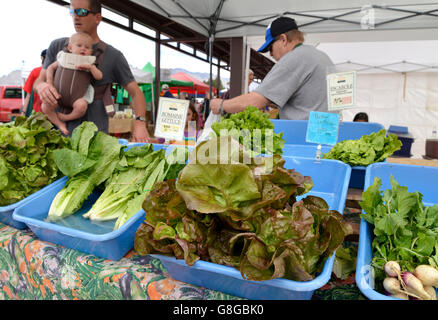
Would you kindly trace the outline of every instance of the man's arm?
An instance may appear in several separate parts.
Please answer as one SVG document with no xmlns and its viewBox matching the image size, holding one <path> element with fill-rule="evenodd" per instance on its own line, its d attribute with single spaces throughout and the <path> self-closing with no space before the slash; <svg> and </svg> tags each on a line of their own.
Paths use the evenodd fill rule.
<svg viewBox="0 0 438 320">
<path fill-rule="evenodd" d="M 51 85 L 45 81 L 47 80 L 46 74 L 46 70 L 42 69 L 38 78 L 35 82 L 34 84 L 34 88 L 39 96 L 42 102 L 43 103 L 47 104 L 49 106 L 55 106 L 58 104 L 57 99 L 61 98 L 58 92 L 53 85 Z"/>
<path fill-rule="evenodd" d="M 146 105 L 145 98 L 142 92 L 135 81 L 130 81 L 127 85 L 123 86 L 125 90 L 127 90 L 128 94 L 131 96 L 133 105 L 134 111 L 135 116 L 140 117 L 146 117 Z M 150 137 L 146 127 L 147 125 L 147 120 L 145 121 L 135 120 L 133 135 L 133 142 L 150 142 Z"/>
<path fill-rule="evenodd" d="M 244 94 L 228 100 L 223 100 L 222 108 L 224 112 L 231 113 L 237 113 L 242 111 L 248 106 L 255 106 L 261 110 L 271 102 L 262 95 L 256 92 L 249 92 L 251 93 Z M 220 110 L 220 105 L 223 99 L 212 99 L 210 102 L 210 110 L 215 114 L 219 114 Z"/>
</svg>

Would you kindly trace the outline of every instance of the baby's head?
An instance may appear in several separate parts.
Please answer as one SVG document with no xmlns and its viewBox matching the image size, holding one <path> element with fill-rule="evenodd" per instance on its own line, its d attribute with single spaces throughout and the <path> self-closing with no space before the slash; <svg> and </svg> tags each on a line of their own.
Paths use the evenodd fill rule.
<svg viewBox="0 0 438 320">
<path fill-rule="evenodd" d="M 92 54 L 93 50 L 93 41 L 92 37 L 88 34 L 83 32 L 79 32 L 74 34 L 70 37 L 70 38 L 68 46 L 68 50 L 72 53 L 74 54 L 83 55 L 87 56 Z"/>
</svg>

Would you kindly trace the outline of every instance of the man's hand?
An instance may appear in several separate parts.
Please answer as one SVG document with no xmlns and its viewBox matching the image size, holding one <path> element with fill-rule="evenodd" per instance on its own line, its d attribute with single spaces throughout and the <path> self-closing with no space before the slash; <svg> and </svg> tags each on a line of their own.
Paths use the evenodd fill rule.
<svg viewBox="0 0 438 320">
<path fill-rule="evenodd" d="M 50 106 L 55 106 L 59 103 L 58 102 L 57 100 L 61 97 L 60 95 L 54 86 L 46 82 L 41 82 L 35 87 L 38 95 L 43 103 L 44 103 Z"/>
<path fill-rule="evenodd" d="M 147 130 L 145 122 L 139 120 L 135 120 L 135 123 L 133 133 L 133 142 L 151 143 L 151 139 Z"/>
<path fill-rule="evenodd" d="M 222 99 L 215 98 L 215 99 L 210 100 L 210 111 L 214 114 L 219 114 L 220 112 L 220 104 L 222 100 Z"/>
</svg>

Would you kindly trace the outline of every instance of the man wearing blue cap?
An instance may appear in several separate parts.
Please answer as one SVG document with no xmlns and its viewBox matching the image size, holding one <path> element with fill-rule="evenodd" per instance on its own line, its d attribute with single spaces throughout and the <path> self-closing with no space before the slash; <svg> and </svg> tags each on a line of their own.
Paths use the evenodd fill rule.
<svg viewBox="0 0 438 320">
<path fill-rule="evenodd" d="M 278 106 L 280 119 L 307 120 L 311 111 L 327 112 L 327 87 L 326 76 L 333 64 L 331 60 L 326 54 L 310 45 L 303 45 L 304 39 L 303 33 L 299 31 L 295 20 L 287 17 L 280 17 L 273 21 L 266 29 L 265 42 L 258 52 L 268 52 L 277 62 L 256 89 L 251 92 L 228 100 L 216 99 L 211 100 L 210 105 L 213 114 L 226 113 L 236 113 L 242 111 L 248 106 L 252 105 L 262 109 L 269 104 L 273 103 Z"/>
</svg>

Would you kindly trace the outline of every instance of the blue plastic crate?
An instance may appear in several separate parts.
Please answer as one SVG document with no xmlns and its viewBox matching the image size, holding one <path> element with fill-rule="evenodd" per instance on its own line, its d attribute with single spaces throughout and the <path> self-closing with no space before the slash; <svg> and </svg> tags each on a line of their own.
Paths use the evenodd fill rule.
<svg viewBox="0 0 438 320">
<path fill-rule="evenodd" d="M 306 142 L 307 125 L 308 121 L 306 120 L 287 120 L 271 119 L 271 121 L 274 125 L 274 132 L 276 133 L 283 132 L 283 139 L 285 140 L 285 144 L 313 145 L 317 144 Z M 345 140 L 353 140 L 360 139 L 363 135 L 367 135 L 373 132 L 377 132 L 380 130 L 384 129 L 384 126 L 378 123 L 366 122 L 350 122 L 342 121 L 339 126 L 338 142 Z"/>
<path fill-rule="evenodd" d="M 390 182 L 390 175 L 392 174 L 397 182 L 402 186 L 407 186 L 409 192 L 419 191 L 423 196 L 423 203 L 427 206 L 438 204 L 438 194 L 436 191 L 438 187 L 438 168 L 389 163 L 376 163 L 367 167 L 366 171 L 364 191 L 373 183 L 375 177 L 379 177 L 382 182 L 381 191 L 391 189 Z M 372 249 L 372 241 L 374 237 L 373 226 L 361 218 L 356 271 L 356 284 L 364 295 L 370 299 L 375 300 L 398 300 L 382 294 L 374 290 L 374 279 L 372 273 L 371 261 L 373 256 Z"/>
<path fill-rule="evenodd" d="M 60 184 L 65 183 L 67 178 L 64 177 L 52 183 L 23 199 L 13 204 L 6 206 L 0 207 L 0 222 L 21 230 L 27 228 L 26 224 L 16 220 L 13 217 L 13 213 L 16 208 L 30 201 L 36 197 L 38 197 L 43 193 L 48 190 L 55 187 Z"/>
<path fill-rule="evenodd" d="M 188 266 L 183 259 L 155 254 L 153 256 L 161 260 L 172 278 L 188 283 L 227 293 L 232 295 L 249 299 L 264 300 L 310 300 L 315 290 L 322 287 L 329 281 L 333 267 L 335 255 L 334 253 L 325 263 L 322 271 L 314 280 L 303 282 L 281 279 L 275 279 L 264 281 L 249 281 L 242 278 L 240 271 L 234 268 L 203 261 L 198 261 L 192 266 Z M 314 187 L 307 195 L 318 196 L 326 200 L 331 209 L 336 210 L 342 214 L 344 209 L 351 171 L 351 167 L 339 161 L 333 160 L 322 160 L 317 164 L 313 159 L 305 158 L 284 156 L 286 168 L 294 169 L 302 174 L 313 178 Z"/>
<path fill-rule="evenodd" d="M 128 145 L 129 143 L 130 142 L 126 139 L 119 138 L 119 140 L 118 138 L 119 144 L 124 145 Z"/>
<path fill-rule="evenodd" d="M 64 219 L 54 222 L 50 222 L 46 221 L 47 216 L 52 202 L 56 195 L 65 185 L 67 178 L 64 178 L 60 183 L 53 184 L 13 211 L 13 219 L 27 225 L 35 234 L 40 239 L 104 258 L 112 260 L 118 260 L 124 256 L 127 252 L 133 248 L 135 235 L 136 231 L 145 218 L 145 213 L 142 209 L 138 212 L 117 230 L 113 230 L 114 225 L 116 220 L 100 222 L 93 222 L 88 219 L 83 218 L 82 215 L 88 211 L 98 198 L 102 191 L 96 189 L 85 202 L 81 209 L 74 214 Z M 135 143 L 127 145 L 127 149 L 140 145 L 144 145 L 144 143 Z M 154 145 L 154 150 L 158 150 L 163 147 L 159 145 Z M 168 152 L 173 149 L 169 148 Z"/>
</svg>

